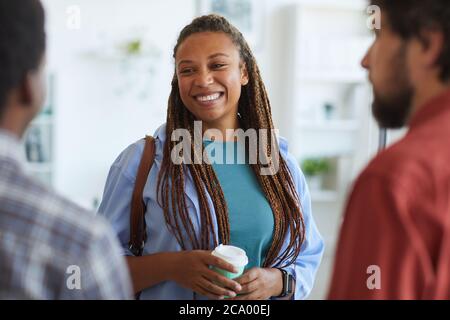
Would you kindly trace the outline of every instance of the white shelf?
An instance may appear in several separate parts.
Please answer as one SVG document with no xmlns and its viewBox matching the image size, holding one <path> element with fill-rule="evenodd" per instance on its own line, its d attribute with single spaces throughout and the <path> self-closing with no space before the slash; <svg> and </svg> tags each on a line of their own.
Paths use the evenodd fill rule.
<svg viewBox="0 0 450 320">
<path fill-rule="evenodd" d="M 31 123 L 32 126 L 47 126 L 53 124 L 52 115 L 43 114 L 34 119 Z"/>
<path fill-rule="evenodd" d="M 340 1 L 332 0 L 300 0 L 299 4 L 304 7 L 311 9 L 318 9 L 320 10 L 334 8 L 332 9 L 344 10 L 365 11 L 367 7 L 367 3 L 363 0 L 338 0 Z"/>
<path fill-rule="evenodd" d="M 293 147 L 297 156 L 302 158 L 317 157 L 344 157 L 351 156 L 355 151 L 356 143 L 358 135 L 358 131 L 352 127 L 338 124 L 331 128 L 325 125 L 314 128 L 313 127 L 307 128 L 296 127 L 296 136 L 294 140 Z"/>
<path fill-rule="evenodd" d="M 309 85 L 313 84 L 315 85 L 319 84 L 348 85 L 361 85 L 367 83 L 367 74 L 362 75 L 358 74 L 352 75 L 341 75 L 335 74 L 323 75 L 316 73 L 314 74 L 309 74 L 299 75 L 297 78 L 297 82 L 303 85 Z"/>
<path fill-rule="evenodd" d="M 338 200 L 338 194 L 336 191 L 328 190 L 314 190 L 312 191 L 311 192 L 311 200 L 314 202 L 334 202 Z"/>
<path fill-rule="evenodd" d="M 27 166 L 29 171 L 31 172 L 42 173 L 52 172 L 53 168 L 53 167 L 52 163 L 45 162 L 41 163 L 37 162 L 27 162 Z"/>
<path fill-rule="evenodd" d="M 315 121 L 299 120 L 298 125 L 299 129 L 315 130 L 320 131 L 356 131 L 360 129 L 360 125 L 357 121 L 353 120 L 335 120 Z"/>
<path fill-rule="evenodd" d="M 343 150 L 333 150 L 327 151 L 317 150 L 309 150 L 305 152 L 300 152 L 301 157 L 304 158 L 343 158 L 350 157 L 353 155 L 353 151 Z"/>
</svg>

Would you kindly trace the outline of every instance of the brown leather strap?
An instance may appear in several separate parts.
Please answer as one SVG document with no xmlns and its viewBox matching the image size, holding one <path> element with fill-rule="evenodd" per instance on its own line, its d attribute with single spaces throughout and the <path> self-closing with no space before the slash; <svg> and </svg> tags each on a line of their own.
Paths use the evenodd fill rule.
<svg viewBox="0 0 450 320">
<path fill-rule="evenodd" d="M 143 192 L 149 173 L 154 161 L 155 155 L 155 143 L 154 138 L 150 136 L 146 136 L 144 149 L 138 170 L 136 177 L 134 189 L 131 202 L 130 223 L 130 235 L 129 248 L 135 256 L 141 256 L 143 251 L 144 245 L 147 238 L 145 219 L 146 206 L 143 200 Z"/>
</svg>

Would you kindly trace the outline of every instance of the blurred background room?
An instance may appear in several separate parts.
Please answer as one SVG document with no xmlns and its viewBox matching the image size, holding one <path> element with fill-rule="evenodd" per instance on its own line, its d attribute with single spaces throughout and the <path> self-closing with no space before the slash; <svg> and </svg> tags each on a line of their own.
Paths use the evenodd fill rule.
<svg viewBox="0 0 450 320">
<path fill-rule="evenodd" d="M 30 172 L 46 184 L 58 190 L 84 207 L 95 210 L 99 204 L 110 165 L 125 147 L 148 134 L 152 134 L 165 121 L 167 102 L 174 70 L 172 55 L 178 32 L 197 15 L 214 12 L 224 15 L 244 33 L 255 54 L 270 97 L 275 125 L 290 142 L 290 151 L 294 154 L 307 177 L 312 196 L 313 214 L 326 243 L 325 255 L 310 299 L 324 299 L 328 289 L 336 241 L 346 198 L 357 175 L 379 148 L 379 131 L 371 116 L 371 90 L 366 73 L 359 64 L 373 39 L 367 2 L 363 0 L 89 0 L 43 0 L 47 13 L 48 50 L 47 54 L 48 94 L 45 107 L 28 131 L 24 140 L 24 147 Z M 394 141 L 404 132 L 388 132 L 388 144 Z"/>
</svg>

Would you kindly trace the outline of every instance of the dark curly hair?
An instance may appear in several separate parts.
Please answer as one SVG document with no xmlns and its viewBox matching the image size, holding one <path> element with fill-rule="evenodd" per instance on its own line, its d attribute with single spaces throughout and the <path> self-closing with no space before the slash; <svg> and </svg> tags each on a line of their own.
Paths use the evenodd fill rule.
<svg viewBox="0 0 450 320">
<path fill-rule="evenodd" d="M 389 24 L 393 31 L 405 40 L 416 38 L 425 41 L 423 38 L 423 31 L 428 30 L 438 30 L 442 32 L 444 36 L 444 46 L 437 63 L 441 69 L 440 79 L 445 82 L 450 81 L 450 5 L 448 0 L 371 0 L 371 4 L 379 6 L 388 18 Z"/>
<path fill-rule="evenodd" d="M 44 29 L 45 19 L 45 15 L 42 5 L 39 0 L 0 0 L 0 117 L 2 116 L 8 94 L 13 88 L 17 87 L 24 78 L 26 74 L 38 68 L 45 52 L 46 38 Z"/>
</svg>

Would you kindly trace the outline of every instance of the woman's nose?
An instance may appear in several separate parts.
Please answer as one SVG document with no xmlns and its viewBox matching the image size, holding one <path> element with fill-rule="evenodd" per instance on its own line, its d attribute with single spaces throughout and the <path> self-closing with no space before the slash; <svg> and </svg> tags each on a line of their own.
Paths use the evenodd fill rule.
<svg viewBox="0 0 450 320">
<path fill-rule="evenodd" d="M 212 81 L 214 81 L 211 73 L 207 70 L 203 70 L 203 71 L 198 72 L 196 77 L 195 80 L 195 85 L 202 87 L 208 86 L 214 82 Z"/>
</svg>

